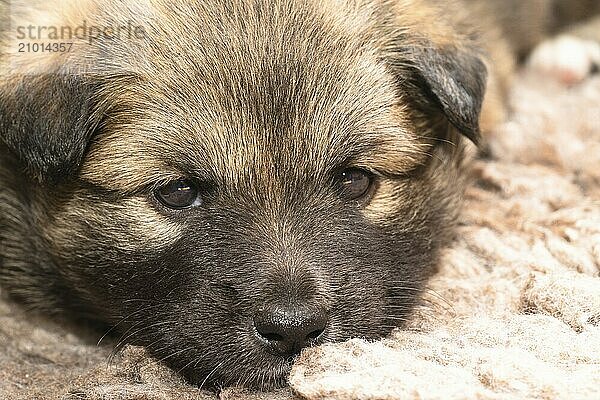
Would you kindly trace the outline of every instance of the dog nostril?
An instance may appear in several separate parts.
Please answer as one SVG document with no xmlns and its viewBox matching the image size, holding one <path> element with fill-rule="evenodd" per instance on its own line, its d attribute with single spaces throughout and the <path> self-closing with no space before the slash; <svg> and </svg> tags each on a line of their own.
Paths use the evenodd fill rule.
<svg viewBox="0 0 600 400">
<path fill-rule="evenodd" d="M 328 320 L 326 314 L 323 310 L 301 310 L 294 308 L 286 309 L 276 307 L 269 309 L 264 309 L 255 315 L 254 322 L 255 331 L 259 339 L 269 347 L 275 353 L 281 355 L 293 355 L 299 353 L 302 348 L 316 344 L 325 331 Z"/>
</svg>

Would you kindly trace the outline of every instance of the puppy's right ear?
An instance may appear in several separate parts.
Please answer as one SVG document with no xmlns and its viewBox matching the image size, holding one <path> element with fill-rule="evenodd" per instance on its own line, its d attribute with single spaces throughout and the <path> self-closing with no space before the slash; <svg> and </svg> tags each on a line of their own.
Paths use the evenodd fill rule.
<svg viewBox="0 0 600 400">
<path fill-rule="evenodd" d="M 56 184 L 66 180 L 76 172 L 81 163 L 91 138 L 102 117 L 95 109 L 93 94 L 94 90 L 93 85 L 82 76 L 57 73 L 4 77 L 0 81 L 0 139 L 16 156 L 27 173 L 33 178 L 44 184 Z"/>
<path fill-rule="evenodd" d="M 487 70 L 476 48 L 446 47 L 427 46 L 415 46 L 410 49 L 409 63 L 415 72 L 413 83 L 418 87 L 428 100 L 440 110 L 451 125 L 477 145 L 480 140 L 480 132 L 479 119 L 486 88 Z"/>
<path fill-rule="evenodd" d="M 402 36 L 390 48 L 390 55 L 387 61 L 392 71 L 398 78 L 399 84 L 403 93 L 408 93 L 415 106 L 426 114 L 442 115 L 456 130 L 476 144 L 480 141 L 479 119 L 486 87 L 487 71 L 479 50 L 469 42 L 455 45 L 450 44 L 440 45 L 422 38 L 417 40 Z"/>
</svg>

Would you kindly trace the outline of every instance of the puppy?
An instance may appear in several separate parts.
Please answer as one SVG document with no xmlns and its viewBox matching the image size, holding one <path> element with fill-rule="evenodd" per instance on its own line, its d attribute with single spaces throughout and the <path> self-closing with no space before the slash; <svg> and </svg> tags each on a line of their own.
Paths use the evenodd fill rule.
<svg viewBox="0 0 600 400">
<path fill-rule="evenodd" d="M 291 362 L 303 347 L 355 337 L 380 338 L 409 318 L 435 268 L 441 248 L 451 242 L 465 180 L 468 149 L 481 140 L 480 125 L 488 130 L 504 116 L 503 96 L 512 68 L 512 50 L 486 3 L 403 0 L 201 0 L 87 1 L 11 2 L 3 33 L 0 85 L 0 283 L 3 289 L 32 308 L 97 323 L 120 335 L 120 343 L 137 343 L 195 383 L 236 384 L 265 388 L 284 385 Z M 472 20 L 483 21 L 487 29 L 479 34 Z"/>
</svg>

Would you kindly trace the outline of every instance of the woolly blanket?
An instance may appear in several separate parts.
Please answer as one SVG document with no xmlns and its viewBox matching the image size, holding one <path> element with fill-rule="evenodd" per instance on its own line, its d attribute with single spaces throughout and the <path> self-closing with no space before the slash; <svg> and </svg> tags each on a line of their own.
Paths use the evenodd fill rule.
<svg viewBox="0 0 600 400">
<path fill-rule="evenodd" d="M 426 298 L 427 305 L 418 310 L 412 325 L 379 342 L 370 343 L 357 340 L 305 350 L 290 373 L 290 388 L 272 393 L 251 393 L 238 388 L 225 389 L 218 395 L 186 385 L 176 375 L 147 356 L 141 348 L 130 347 L 111 358 L 110 345 L 99 345 L 72 330 L 28 315 L 7 301 L 0 302 L 0 399 L 216 399 L 289 399 L 293 398 L 326 399 L 590 399 L 600 397 L 600 76 L 570 89 L 524 76 L 516 82 L 512 96 L 514 116 L 490 138 L 490 157 L 474 162 L 475 181 L 466 193 L 467 202 L 455 243 L 445 252 L 440 273 L 432 281 Z"/>
</svg>

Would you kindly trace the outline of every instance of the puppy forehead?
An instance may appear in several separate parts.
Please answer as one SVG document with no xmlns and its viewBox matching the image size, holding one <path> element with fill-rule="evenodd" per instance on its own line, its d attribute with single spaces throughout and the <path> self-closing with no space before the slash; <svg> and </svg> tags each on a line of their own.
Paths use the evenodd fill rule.
<svg viewBox="0 0 600 400">
<path fill-rule="evenodd" d="M 276 90 L 258 82 L 246 85 L 247 92 L 235 94 L 225 88 L 218 96 L 204 94 L 199 86 L 194 100 L 173 98 L 169 101 L 159 101 L 163 94 L 158 94 L 152 103 L 140 104 L 135 116 L 117 116 L 93 144 L 84 166 L 84 175 L 98 183 L 121 188 L 125 182 L 133 188 L 150 184 L 154 181 L 185 175 L 196 175 L 219 181 L 241 179 L 255 171 L 266 174 L 277 171 L 283 174 L 321 174 L 347 163 L 362 167 L 394 172 L 409 169 L 419 157 L 421 143 L 410 129 L 403 110 L 385 82 L 370 82 L 364 86 L 356 85 L 357 81 L 339 88 L 316 85 L 313 89 L 292 87 L 287 90 L 280 88 Z M 305 80 L 292 85 L 306 85 Z"/>
</svg>

